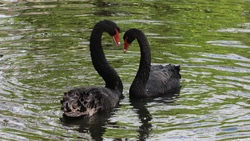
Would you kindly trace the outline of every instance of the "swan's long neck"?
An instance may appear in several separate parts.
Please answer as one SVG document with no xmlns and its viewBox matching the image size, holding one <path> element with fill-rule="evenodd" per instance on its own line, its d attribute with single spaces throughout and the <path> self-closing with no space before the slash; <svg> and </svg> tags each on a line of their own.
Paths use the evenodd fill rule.
<svg viewBox="0 0 250 141">
<path fill-rule="evenodd" d="M 90 47 L 92 62 L 94 67 L 99 74 L 104 80 L 106 84 L 105 87 L 116 90 L 119 90 L 121 93 L 123 89 L 123 85 L 121 80 L 116 71 L 111 67 L 107 61 L 102 48 L 101 42 L 101 38 L 104 31 L 105 25 L 99 24 L 97 24 L 94 28 L 91 35 L 90 40 Z"/>
<path fill-rule="evenodd" d="M 149 78 L 150 70 L 151 60 L 150 47 L 146 37 L 143 32 L 139 31 L 141 30 L 136 30 L 136 37 L 140 47 L 141 55 L 139 68 L 137 72 L 136 76 L 132 84 L 130 89 L 130 93 L 133 98 L 133 96 L 140 97 L 144 97 L 143 95 L 147 94 L 146 93 L 145 87 L 148 79 Z"/>
</svg>

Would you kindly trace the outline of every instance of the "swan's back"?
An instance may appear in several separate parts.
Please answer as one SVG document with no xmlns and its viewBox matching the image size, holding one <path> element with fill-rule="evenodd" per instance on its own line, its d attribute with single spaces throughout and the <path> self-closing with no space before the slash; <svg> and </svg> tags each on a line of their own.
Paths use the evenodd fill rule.
<svg viewBox="0 0 250 141">
<path fill-rule="evenodd" d="M 151 66 L 150 75 L 146 85 L 146 92 L 148 97 L 169 96 L 171 96 L 171 95 L 179 92 L 181 87 L 180 84 L 181 75 L 180 74 L 180 66 L 177 66 L 169 64 L 169 65 L 164 66 L 160 65 L 157 65 Z"/>
<path fill-rule="evenodd" d="M 62 109 L 64 111 L 64 115 L 68 117 L 80 117 L 85 116 L 87 117 L 91 116 L 99 111 L 110 109 L 117 106 L 119 100 L 121 96 L 120 92 L 116 90 L 109 89 L 105 87 L 92 87 L 86 88 L 82 87 L 84 88 L 77 88 L 64 93 L 64 96 L 62 101 L 61 99 Z"/>
</svg>

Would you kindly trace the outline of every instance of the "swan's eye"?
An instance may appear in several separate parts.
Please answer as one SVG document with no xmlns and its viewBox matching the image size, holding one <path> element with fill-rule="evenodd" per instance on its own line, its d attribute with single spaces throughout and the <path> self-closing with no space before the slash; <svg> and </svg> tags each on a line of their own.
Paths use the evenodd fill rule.
<svg viewBox="0 0 250 141">
<path fill-rule="evenodd" d="M 116 28 L 114 29 L 120 33 L 120 28 Z"/>
<path fill-rule="evenodd" d="M 124 42 L 129 42 L 127 41 L 128 39 L 128 37 L 127 37 L 124 39 Z"/>
</svg>

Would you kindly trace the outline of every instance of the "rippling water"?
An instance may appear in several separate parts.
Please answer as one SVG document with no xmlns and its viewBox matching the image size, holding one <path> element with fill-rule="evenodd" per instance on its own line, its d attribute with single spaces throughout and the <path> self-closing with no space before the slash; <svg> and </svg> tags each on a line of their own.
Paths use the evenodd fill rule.
<svg viewBox="0 0 250 141">
<path fill-rule="evenodd" d="M 246 0 L 210 1 L 195 0 L 183 1 L 125 1 L 110 2 L 106 1 L 64 0 L 59 1 L 53 0 L 2 0 L 0 4 L 0 129 L 0 140 L 127 140 L 205 140 L 250 140 L 250 43 L 250 1 Z M 79 86 L 98 85 L 103 85 L 103 81 L 92 66 L 89 49 L 89 39 L 91 31 L 95 23 L 104 19 L 114 20 L 122 29 L 121 38 L 127 29 L 134 27 L 141 29 L 147 36 L 150 44 L 153 64 L 181 64 L 182 86 L 180 94 L 170 99 L 160 98 L 149 101 L 130 101 L 128 97 L 128 90 L 137 70 L 139 61 L 139 47 L 135 41 L 129 51 L 124 55 L 122 47 L 115 47 L 109 36 L 105 34 L 103 38 L 103 44 L 106 56 L 110 63 L 117 71 L 121 77 L 125 87 L 124 92 L 125 97 L 116 109 L 96 115 L 89 119 L 84 119 L 76 121 L 67 121 L 61 120 L 62 114 L 60 107 L 60 102 L 63 92 Z"/>
</svg>

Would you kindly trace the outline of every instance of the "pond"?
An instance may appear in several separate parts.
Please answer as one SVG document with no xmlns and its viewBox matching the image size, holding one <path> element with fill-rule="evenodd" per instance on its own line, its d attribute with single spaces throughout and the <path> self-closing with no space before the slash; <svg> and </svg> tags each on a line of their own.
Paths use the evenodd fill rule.
<svg viewBox="0 0 250 141">
<path fill-rule="evenodd" d="M 0 6 L 0 140 L 148 140 L 177 140 L 241 140 L 250 140 L 250 22 L 250 0 L 209 1 L 201 0 L 175 0 L 161 1 L 155 0 L 135 1 L 120 1 L 112 2 L 108 1 L 66 0 L 1 0 Z M 173 98 L 158 98 L 148 101 L 132 102 L 129 98 L 129 89 L 138 68 L 140 57 L 139 44 L 134 42 L 127 53 L 123 53 L 123 46 L 116 47 L 106 32 L 102 40 L 104 51 L 108 61 L 113 66 L 120 76 L 124 85 L 124 98 L 120 101 L 119 106 L 111 111 L 94 115 L 93 117 L 74 121 L 63 121 L 60 101 L 64 92 L 76 87 L 96 85 L 94 86 L 103 86 L 104 82 L 92 66 L 89 48 L 89 37 L 96 22 L 107 19 L 117 23 L 121 29 L 120 39 L 129 28 L 137 28 L 143 31 L 146 35 L 150 44 L 153 64 L 175 64 L 181 66 L 181 92 Z"/>
</svg>

